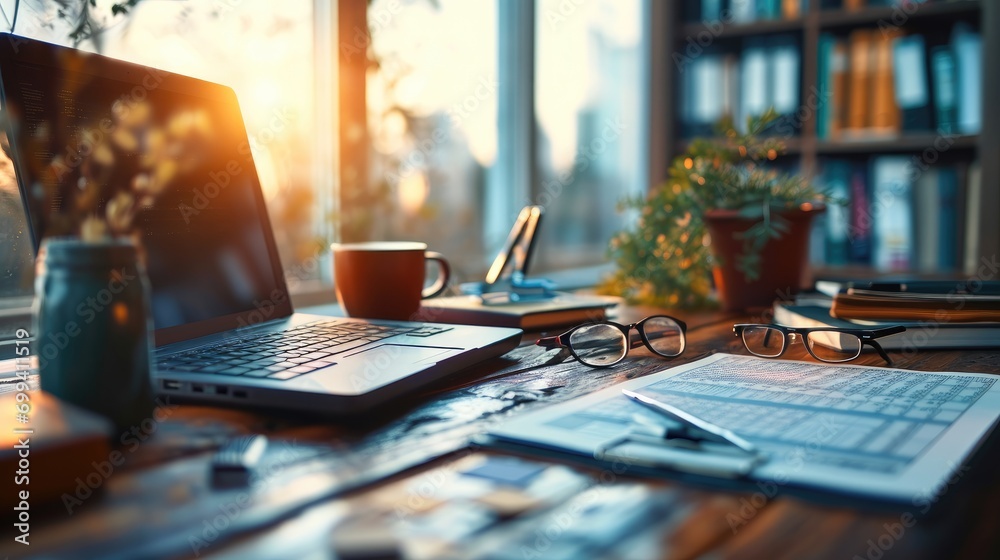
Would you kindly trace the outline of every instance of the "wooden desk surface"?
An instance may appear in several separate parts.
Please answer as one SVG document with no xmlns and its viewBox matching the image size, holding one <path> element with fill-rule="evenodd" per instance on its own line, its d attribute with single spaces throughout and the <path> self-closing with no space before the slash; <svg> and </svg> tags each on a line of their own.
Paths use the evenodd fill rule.
<svg viewBox="0 0 1000 560">
<path fill-rule="evenodd" d="M 364 530 L 373 502 L 396 511 L 410 511 L 423 494 L 413 484 L 488 452 L 469 444 L 469 438 L 509 416 L 582 395 L 616 383 L 717 352 L 746 353 L 730 329 L 733 323 L 761 318 L 718 314 L 677 315 L 689 323 L 688 348 L 683 357 L 668 362 L 636 349 L 620 366 L 600 371 L 571 362 L 546 365 L 539 348 L 529 345 L 462 373 L 403 402 L 359 420 L 333 421 L 287 414 L 169 404 L 160 408 L 157 421 L 138 433 L 124 434 L 118 447 L 125 461 L 102 478 L 91 496 L 81 488 L 78 500 L 33 511 L 30 548 L 3 539 L 0 555 L 70 557 L 335 558 L 330 542 Z M 631 478 L 569 465 L 586 482 L 582 491 L 616 499 L 649 514 L 623 534 L 608 533 L 601 548 L 588 551 L 587 555 L 617 558 L 690 557 L 779 558 L 891 558 L 1000 557 L 1000 484 L 994 466 L 1000 457 L 995 433 L 948 486 L 939 490 L 927 515 L 925 502 L 904 507 L 852 502 L 827 494 L 806 495 L 751 487 L 737 490 L 716 486 Z M 555 504 L 508 520 L 491 522 L 462 539 L 464 550 L 487 550 L 496 557 L 525 558 L 562 557 L 571 536 L 582 531 L 599 540 L 608 527 L 572 527 L 574 517 L 553 526 L 553 512 L 573 504 Z M 278 457 L 250 489 L 216 489 L 210 486 L 208 464 L 213 450 L 231 436 L 250 433 L 267 434 Z M 1000 351 L 927 351 L 911 355 L 893 354 L 897 367 L 929 371 L 1000 373 Z M 622 311 L 621 321 L 637 319 L 656 310 L 630 308 Z M 531 548 L 513 546 L 524 533 L 538 534 Z M 795 344 L 785 358 L 811 359 Z M 883 366 L 878 356 L 866 356 L 855 363 Z M 435 552 L 406 549 L 409 555 L 433 557 Z M 410 522 L 401 514 L 383 529 Z M 470 519 L 475 512 L 459 512 L 454 519 Z"/>
</svg>

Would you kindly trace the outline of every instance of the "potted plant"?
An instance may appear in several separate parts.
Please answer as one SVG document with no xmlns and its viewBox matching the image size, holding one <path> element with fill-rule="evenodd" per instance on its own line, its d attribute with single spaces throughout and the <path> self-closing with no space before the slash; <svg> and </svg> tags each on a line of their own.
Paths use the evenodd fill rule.
<svg viewBox="0 0 1000 560">
<path fill-rule="evenodd" d="M 780 294 L 797 291 L 804 280 L 808 262 L 808 239 L 812 217 L 824 210 L 829 198 L 800 175 L 780 172 L 766 165 L 785 150 L 781 139 L 761 135 L 779 116 L 771 109 L 764 114 L 747 120 L 747 133 L 738 132 L 729 118 L 719 124 L 720 140 L 692 140 L 686 152 L 674 159 L 669 170 L 669 180 L 647 196 L 624 200 L 622 209 L 637 212 L 635 228 L 619 232 L 610 242 L 610 251 L 617 264 L 617 270 L 604 286 L 605 291 L 619 294 L 633 302 L 672 307 L 704 307 L 714 304 L 711 277 L 726 310 L 739 310 L 768 305 Z"/>
</svg>

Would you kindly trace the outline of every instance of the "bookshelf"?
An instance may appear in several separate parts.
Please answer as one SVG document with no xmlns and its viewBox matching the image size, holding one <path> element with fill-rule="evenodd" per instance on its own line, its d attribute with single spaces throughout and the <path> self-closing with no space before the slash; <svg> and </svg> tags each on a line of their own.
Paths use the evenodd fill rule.
<svg viewBox="0 0 1000 560">
<path fill-rule="evenodd" d="M 916 266 L 917 255 L 904 269 L 889 270 L 880 266 L 855 262 L 813 265 L 815 275 L 831 277 L 873 277 L 909 272 L 928 277 L 952 276 L 965 277 L 976 273 L 978 258 L 1000 254 L 1000 107 L 988 101 L 1000 98 L 1000 2 L 973 0 L 931 0 L 915 6 L 894 6 L 891 0 L 867 0 L 861 8 L 847 9 L 834 0 L 803 0 L 799 13 L 790 18 L 758 19 L 746 22 L 704 20 L 700 16 L 700 2 L 652 2 L 653 30 L 660 30 L 648 47 L 662 62 L 651 73 L 652 121 L 650 126 L 651 178 L 654 185 L 666 179 L 666 168 L 672 158 L 683 151 L 693 135 L 682 114 L 692 93 L 683 91 L 686 68 L 677 63 L 675 54 L 691 55 L 692 40 L 702 40 L 703 53 L 740 56 L 743 45 L 776 37 L 794 37 L 800 57 L 798 71 L 798 102 L 802 107 L 819 86 L 821 37 L 848 38 L 856 29 L 878 31 L 888 26 L 898 27 L 903 35 L 927 35 L 929 43 L 944 40 L 956 22 L 964 22 L 978 32 L 982 47 L 982 92 L 981 127 L 977 133 L 951 132 L 946 149 L 934 154 L 934 164 L 956 166 L 963 181 L 972 162 L 978 162 L 979 193 L 962 192 L 959 201 L 963 206 L 958 236 L 963 238 L 952 268 L 930 270 Z M 941 139 L 934 126 L 927 130 L 905 130 L 887 134 L 830 137 L 829 133 L 817 134 L 817 110 L 799 113 L 794 134 L 784 137 L 787 153 L 778 160 L 793 165 L 809 177 L 819 177 L 824 164 L 834 158 L 865 165 L 884 156 L 917 157 Z M 978 248 L 970 248 L 968 240 L 978 240 Z M 728 6 L 730 2 L 725 0 L 717 5 Z M 777 0 L 779 11 L 785 2 Z"/>
</svg>

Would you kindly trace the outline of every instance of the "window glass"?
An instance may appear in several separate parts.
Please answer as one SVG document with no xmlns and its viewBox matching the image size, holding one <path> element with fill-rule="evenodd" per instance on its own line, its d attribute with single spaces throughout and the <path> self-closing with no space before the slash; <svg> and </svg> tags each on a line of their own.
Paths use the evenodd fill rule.
<svg viewBox="0 0 1000 560">
<path fill-rule="evenodd" d="M 236 90 L 278 246 L 292 289 L 298 284 L 293 280 L 317 276 L 319 269 L 315 262 L 325 215 L 317 203 L 315 132 L 322 127 L 332 128 L 332 123 L 317 123 L 314 16 L 313 0 L 243 0 L 236 2 L 141 2 L 126 16 L 112 16 L 105 3 L 85 7 L 95 26 L 106 28 L 92 40 L 82 40 L 77 48 L 230 86 Z M 74 43 L 71 33 L 82 17 L 78 6 L 60 7 L 58 3 L 21 2 L 15 33 L 71 47 Z M 0 264 L 0 295 L 10 289 L 11 273 L 4 273 L 8 255 L 6 249 Z M 0 185 L 0 211 L 6 216 L 9 204 L 6 186 Z M 0 239 L 8 233 L 0 230 Z"/>
<path fill-rule="evenodd" d="M 31 295 L 32 291 L 32 279 L 33 253 L 27 227 L 24 209 L 15 179 L 13 165 L 5 151 L 0 151 L 0 248 L 0 309 L 13 305 L 23 305 L 24 302 L 15 302 L 6 298 Z"/>
<path fill-rule="evenodd" d="M 622 227 L 622 217 L 612 210 L 624 196 L 644 192 L 643 110 L 642 2 L 638 0 L 602 0 L 580 3 L 557 0 L 538 0 L 536 7 L 535 108 L 537 123 L 537 183 L 534 198 L 546 211 L 534 271 L 593 265 L 607 260 L 606 246 L 613 233 Z"/>
<path fill-rule="evenodd" d="M 483 277 L 487 264 L 483 224 L 488 190 L 495 188 L 491 175 L 497 153 L 497 6 L 493 0 L 373 0 L 367 15 L 372 33 L 371 55 L 376 64 L 369 74 L 367 93 L 369 128 L 372 142 L 370 188 L 374 195 L 365 198 L 376 201 L 368 208 L 344 209 L 348 212 L 371 212 L 374 219 L 355 222 L 366 231 L 352 232 L 354 236 L 371 239 L 418 240 L 447 255 L 457 277 L 465 281 Z"/>
</svg>

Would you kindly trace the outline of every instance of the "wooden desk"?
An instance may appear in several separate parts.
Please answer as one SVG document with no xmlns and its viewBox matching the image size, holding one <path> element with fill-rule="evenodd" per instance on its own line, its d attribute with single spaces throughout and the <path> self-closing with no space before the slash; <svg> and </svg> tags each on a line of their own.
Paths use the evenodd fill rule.
<svg viewBox="0 0 1000 560">
<path fill-rule="evenodd" d="M 680 314 L 690 327 L 687 352 L 678 360 L 666 361 L 637 350 L 620 366 L 599 371 L 570 362 L 539 367 L 540 351 L 530 344 L 457 376 L 410 399 L 362 419 L 336 422 L 292 415 L 192 406 L 165 405 L 151 431 L 136 434 L 119 447 L 126 461 L 102 479 L 98 490 L 67 511 L 61 503 L 33 511 L 30 549 L 4 539 L 0 554 L 18 558 L 28 553 L 78 558 L 201 556 L 211 558 L 330 558 L 331 533 L 363 514 L 373 501 L 395 500 L 403 508 L 415 494 L 403 491 L 409 478 L 448 467 L 484 450 L 468 447 L 469 438 L 506 417 L 574 397 L 675 364 L 692 361 L 718 351 L 745 353 L 730 326 L 760 317 Z M 895 508 L 838 500 L 836 496 L 764 492 L 755 488 L 737 489 L 617 477 L 572 465 L 598 490 L 634 492 L 636 506 L 659 505 L 656 514 L 591 554 L 610 557 L 883 558 L 1000 557 L 1000 483 L 994 473 L 1000 453 L 995 433 L 951 485 L 942 489 L 929 515 L 920 515 L 923 504 Z M 212 450 L 232 435 L 263 432 L 284 456 L 248 495 L 244 489 L 216 490 L 209 485 L 208 464 Z M 894 354 L 898 367 L 921 370 L 1000 373 L 1000 351 L 931 351 L 910 355 Z M 469 547 L 488 538 L 503 544 L 514 527 L 544 527 L 547 511 L 493 524 L 468 538 Z M 543 558 L 559 549 L 542 542 L 533 549 L 493 550 L 496 555 L 521 558 Z M 656 310 L 627 308 L 620 320 L 635 320 Z M 800 345 L 794 345 L 785 358 L 810 360 Z M 877 356 L 864 356 L 858 363 L 882 365 Z M 603 527 L 587 527 L 598 536 Z"/>
</svg>

